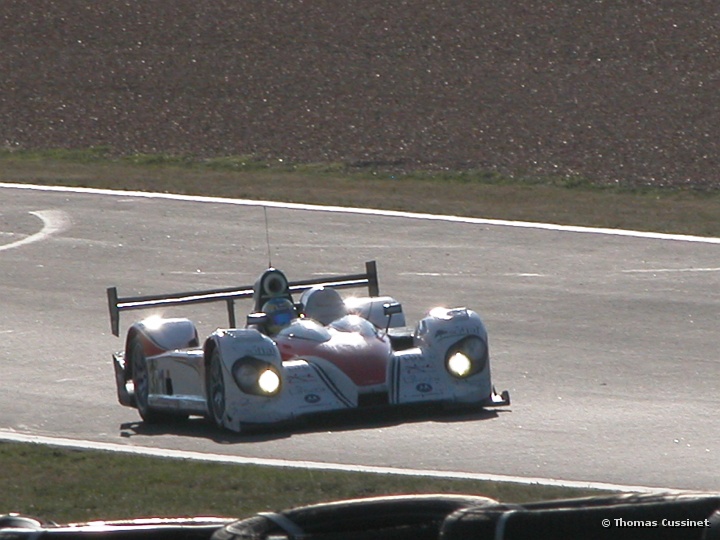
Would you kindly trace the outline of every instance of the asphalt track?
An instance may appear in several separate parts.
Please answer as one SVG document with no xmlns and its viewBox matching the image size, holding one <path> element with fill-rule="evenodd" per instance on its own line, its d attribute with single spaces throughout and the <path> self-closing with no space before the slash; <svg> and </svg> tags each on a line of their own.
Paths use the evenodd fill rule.
<svg viewBox="0 0 720 540">
<path fill-rule="evenodd" d="M 44 189 L 0 184 L 0 436 L 52 437 L 114 445 L 130 449 L 155 448 L 253 460 L 284 460 L 479 475 L 493 475 L 680 489 L 720 490 L 720 376 L 717 333 L 720 316 L 720 240 L 567 228 L 545 225 L 268 205 L 270 253 L 267 244 L 263 206 L 239 201 Z M 104 289 L 115 284 L 122 295 L 171 292 L 251 284 L 270 261 L 293 278 L 361 271 L 365 260 L 378 260 L 381 292 L 402 300 L 408 319 L 415 320 L 433 305 L 466 305 L 480 311 L 490 331 L 494 384 L 511 392 L 513 406 L 495 412 L 354 419 L 348 424 L 333 422 L 247 436 L 218 431 L 200 420 L 161 429 L 145 426 L 134 411 L 117 405 L 109 353 L 123 346 L 110 332 Z M 203 334 L 226 324 L 223 305 L 180 308 L 172 313 L 192 316 Z M 137 314 L 124 313 L 123 331 Z"/>
</svg>

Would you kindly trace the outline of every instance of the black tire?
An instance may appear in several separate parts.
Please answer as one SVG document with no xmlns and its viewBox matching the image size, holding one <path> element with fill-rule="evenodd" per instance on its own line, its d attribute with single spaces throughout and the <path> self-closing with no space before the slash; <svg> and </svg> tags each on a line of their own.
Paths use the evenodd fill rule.
<svg viewBox="0 0 720 540">
<path fill-rule="evenodd" d="M 226 400 L 225 387 L 221 356 L 217 348 L 212 351 L 206 375 L 207 406 L 209 418 L 215 425 L 222 428 L 226 409 Z"/>
<path fill-rule="evenodd" d="M 462 508 L 492 506 L 497 502 L 487 497 L 437 494 L 381 497 L 334 502 L 291 509 L 279 513 L 261 514 L 229 525 L 215 532 L 211 540 L 264 539 L 275 536 L 294 536 L 312 539 L 394 540 L 436 540 L 441 525 L 448 515 Z"/>
<path fill-rule="evenodd" d="M 24 531 L 35 530 L 39 531 L 43 529 L 43 523 L 36 519 L 28 516 L 13 514 L 7 514 L 5 515 L 0 515 L 0 533 L 4 529 L 20 529 Z M 31 535 L 19 534 L 16 536 L 11 532 L 9 538 L 17 537 L 18 538 L 31 538 Z"/>
<path fill-rule="evenodd" d="M 664 539 L 703 539 L 718 538 L 712 532 L 712 517 L 720 505 L 720 497 L 711 493 L 663 494 L 628 494 L 603 496 L 565 500 L 555 500 L 526 503 L 521 506 L 499 504 L 495 507 L 463 509 L 450 515 L 443 524 L 439 537 L 448 540 L 480 539 L 497 537 L 500 523 L 503 529 L 502 539 L 513 540 L 531 538 L 539 540 L 549 540 L 587 538 L 611 538 L 615 540 Z M 711 527 L 664 527 L 659 525 L 662 521 L 679 522 L 686 520 L 701 522 L 706 519 L 710 520 Z M 615 527 L 607 528 L 607 524 L 613 524 L 617 520 L 656 525 L 644 527 Z M 599 526 L 602 521 L 607 522 L 604 529 Z"/>
<path fill-rule="evenodd" d="M 148 402 L 149 396 L 149 375 L 145 353 L 140 339 L 137 336 L 131 339 L 128 349 L 129 363 L 131 367 L 136 407 L 143 421 L 149 424 L 155 424 L 176 422 L 187 418 L 187 415 L 182 415 L 151 409 Z"/>
</svg>

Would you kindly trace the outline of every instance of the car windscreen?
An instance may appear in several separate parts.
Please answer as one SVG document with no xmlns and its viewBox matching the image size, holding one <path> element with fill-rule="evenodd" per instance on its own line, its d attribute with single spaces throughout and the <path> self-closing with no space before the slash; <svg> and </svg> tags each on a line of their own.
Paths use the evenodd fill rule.
<svg viewBox="0 0 720 540">
<path fill-rule="evenodd" d="M 377 335 L 377 328 L 367 320 L 357 315 L 348 315 L 330 323 L 330 327 L 343 332 L 351 332 L 358 333 L 364 337 L 371 337 Z"/>
<path fill-rule="evenodd" d="M 303 339 L 320 343 L 330 340 L 331 336 L 327 329 L 312 319 L 298 319 L 289 326 L 283 329 L 279 332 L 277 338 Z"/>
</svg>

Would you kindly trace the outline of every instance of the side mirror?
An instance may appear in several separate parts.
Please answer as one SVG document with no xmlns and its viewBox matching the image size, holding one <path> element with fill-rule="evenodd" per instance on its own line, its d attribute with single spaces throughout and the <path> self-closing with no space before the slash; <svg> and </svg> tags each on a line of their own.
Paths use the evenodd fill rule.
<svg viewBox="0 0 720 540">
<path fill-rule="evenodd" d="M 402 305 L 397 302 L 391 302 L 383 304 L 383 313 L 387 318 L 387 322 L 385 330 L 386 336 L 388 333 L 393 314 L 394 315 L 402 313 Z"/>
<path fill-rule="evenodd" d="M 383 304 L 383 311 L 386 317 L 390 317 L 393 315 L 398 314 L 402 312 L 402 305 L 398 302 L 393 302 L 391 303 L 387 303 Z"/>
</svg>

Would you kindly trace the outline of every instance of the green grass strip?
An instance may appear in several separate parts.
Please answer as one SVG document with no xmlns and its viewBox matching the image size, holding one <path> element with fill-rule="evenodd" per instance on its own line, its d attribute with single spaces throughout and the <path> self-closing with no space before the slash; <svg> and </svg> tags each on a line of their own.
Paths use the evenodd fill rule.
<svg viewBox="0 0 720 540">
<path fill-rule="evenodd" d="M 247 517 L 260 511 L 277 510 L 307 504 L 352 498 L 395 494 L 454 493 L 481 495 L 508 502 L 517 502 L 597 495 L 601 491 L 548 486 L 469 480 L 448 479 L 244 465 L 235 465 L 62 448 L 30 443 L 0 442 L 0 514 L 14 512 L 63 523 L 102 519 L 118 519 L 138 517 L 201 516 Z"/>
</svg>

